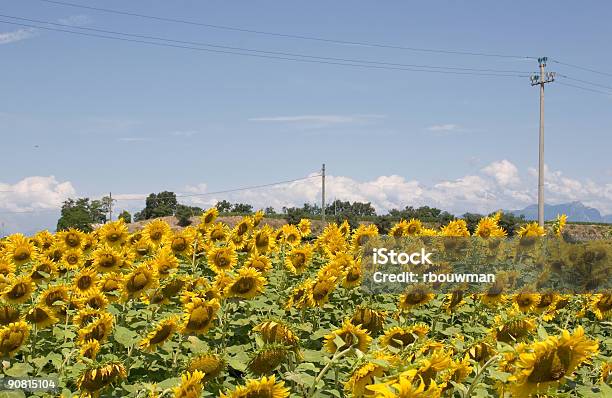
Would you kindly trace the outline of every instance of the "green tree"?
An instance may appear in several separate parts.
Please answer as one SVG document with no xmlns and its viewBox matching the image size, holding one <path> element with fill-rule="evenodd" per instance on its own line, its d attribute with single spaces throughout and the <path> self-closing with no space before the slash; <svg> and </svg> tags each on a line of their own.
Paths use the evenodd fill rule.
<svg viewBox="0 0 612 398">
<path fill-rule="evenodd" d="M 176 212 L 174 214 L 178 221 L 178 225 L 184 227 L 191 225 L 191 217 L 200 215 L 204 212 L 201 208 L 179 204 L 176 207 Z"/>
<path fill-rule="evenodd" d="M 177 200 L 175 192 L 164 191 L 157 194 L 152 193 L 146 198 L 145 207 L 143 210 L 135 215 L 135 220 L 139 221 L 148 219 L 174 215 L 177 205 Z"/>
<path fill-rule="evenodd" d="M 239 203 L 234 203 L 232 207 L 232 211 L 238 213 L 244 213 L 248 214 L 253 212 L 253 206 L 249 204 Z"/>
<path fill-rule="evenodd" d="M 91 201 L 87 198 L 81 198 L 75 199 L 69 198 L 62 204 L 61 215 L 57 223 L 57 230 L 59 231 L 71 228 L 77 228 L 85 232 L 91 232 L 93 229 L 92 224 L 101 223 L 106 222 L 106 216 L 103 210 L 101 202 L 97 200 Z"/>
<path fill-rule="evenodd" d="M 230 212 L 232 208 L 232 204 L 228 201 L 227 200 L 223 200 L 219 202 L 215 206 L 220 213 L 225 213 Z"/>
<path fill-rule="evenodd" d="M 130 223 L 132 222 L 132 218 L 130 213 L 126 210 L 124 210 L 119 214 L 118 219 L 123 219 L 125 223 Z"/>
<path fill-rule="evenodd" d="M 467 226 L 468 230 L 471 234 L 473 234 L 479 222 L 484 216 L 480 214 L 474 213 L 468 213 L 470 212 L 463 214 L 462 218 L 466 221 Z"/>
</svg>

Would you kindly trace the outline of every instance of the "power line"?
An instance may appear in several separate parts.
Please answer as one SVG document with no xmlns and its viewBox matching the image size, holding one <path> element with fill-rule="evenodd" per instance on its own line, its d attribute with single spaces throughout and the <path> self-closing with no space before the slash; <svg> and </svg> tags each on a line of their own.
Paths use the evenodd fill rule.
<svg viewBox="0 0 612 398">
<path fill-rule="evenodd" d="M 612 92 L 608 92 L 591 88 L 562 82 L 557 82 L 558 84 L 575 88 L 583 90 L 597 93 L 602 94 L 609 96 L 612 96 Z"/>
<path fill-rule="evenodd" d="M 214 195 L 228 193 L 261 188 L 282 185 L 294 182 L 315 178 L 322 176 L 320 174 L 310 176 L 296 179 L 288 180 L 265 184 L 250 186 L 218 191 L 194 194 L 188 194 L 176 195 L 177 198 L 196 197 Z M 143 198 L 135 198 L 115 199 L 118 201 L 133 201 L 137 200 L 139 201 L 148 199 L 145 197 Z"/>
<path fill-rule="evenodd" d="M 321 177 L 321 174 L 317 174 L 310 176 L 264 184 L 235 188 L 211 192 L 194 194 L 186 194 L 174 195 L 178 198 L 183 198 L 207 196 L 241 191 L 264 188 L 267 187 L 277 186 L 299 181 L 308 180 L 314 178 Z M 37 213 L 56 212 L 61 210 L 61 207 L 51 209 L 28 210 L 10 211 L 0 211 L 0 214 L 26 214 Z M 147 196 L 142 198 L 113 198 L 114 201 L 139 201 L 148 200 Z"/>
<path fill-rule="evenodd" d="M 608 86 L 598 83 L 580 79 L 575 78 L 562 74 L 558 74 L 558 76 L 560 76 L 566 79 L 574 81 L 583 83 L 597 87 L 603 88 L 605 89 L 612 90 L 612 86 Z"/>
<path fill-rule="evenodd" d="M 264 50 L 240 47 L 222 45 L 214 43 L 209 43 L 180 40 L 148 35 L 130 33 L 87 27 L 75 26 L 49 21 L 39 20 L 8 15 L 0 14 L 0 17 L 8 18 L 36 23 L 40 23 L 58 26 L 66 28 L 84 30 L 109 34 L 117 35 L 169 42 L 206 47 L 220 48 L 229 50 L 242 51 L 283 56 L 311 58 L 315 59 L 345 62 L 395 66 L 413 68 L 424 68 L 431 69 L 469 71 L 503 73 L 519 73 L 528 74 L 528 71 L 509 70 L 487 69 L 471 68 L 447 66 L 440 66 L 416 64 L 395 63 L 358 59 L 318 56 L 305 54 Z"/>
<path fill-rule="evenodd" d="M 378 43 L 342 40 L 312 36 L 290 34 L 250 29 L 232 26 L 211 24 L 173 18 L 150 15 L 113 9 L 89 6 L 69 2 L 50 0 L 38 0 L 44 2 L 54 4 L 110 13 L 147 19 L 166 22 L 170 22 L 203 27 L 263 35 L 275 37 L 296 39 L 338 44 L 347 45 L 353 45 L 401 50 L 419 52 L 474 56 L 489 57 L 524 59 L 534 59 L 537 57 L 483 52 L 477 51 L 469 51 L 438 49 L 415 47 L 410 47 Z"/>
<path fill-rule="evenodd" d="M 577 65 L 563 62 L 553 59 L 552 62 L 562 65 L 586 71 L 607 76 L 612 76 L 612 73 L 606 72 L 601 71 L 586 67 L 584 67 Z M 40 0 L 43 1 L 45 0 Z"/>
<path fill-rule="evenodd" d="M 285 57 L 270 55 L 247 53 L 190 46 L 157 42 L 104 35 L 92 33 L 81 32 L 69 30 L 15 22 L 0 20 L 1 23 L 60 32 L 74 34 L 83 36 L 100 38 L 130 42 L 158 46 L 209 52 L 261 58 L 283 60 L 309 63 L 333 65 L 355 67 L 359 68 L 385 70 L 392 70 L 414 72 L 424 72 L 444 74 L 485 76 L 506 77 L 528 77 L 527 75 L 523 75 L 507 73 L 493 73 L 479 72 L 439 70 L 397 67 L 354 63 L 326 61 L 314 59 Z M 303 57 L 309 57 L 304 55 Z"/>
</svg>

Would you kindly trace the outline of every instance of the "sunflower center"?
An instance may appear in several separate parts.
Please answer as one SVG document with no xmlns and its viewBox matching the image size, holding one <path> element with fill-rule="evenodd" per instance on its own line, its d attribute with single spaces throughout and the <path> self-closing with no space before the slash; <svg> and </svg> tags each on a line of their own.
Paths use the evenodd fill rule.
<svg viewBox="0 0 612 398">
<path fill-rule="evenodd" d="M 291 258 L 292 260 L 293 265 L 297 267 L 301 267 L 305 264 L 306 260 L 306 257 L 304 253 L 294 253 Z"/>
<path fill-rule="evenodd" d="M 156 332 L 154 336 L 150 339 L 150 344 L 158 344 L 163 342 L 172 334 L 173 330 L 173 329 L 172 325 L 163 325 L 161 329 Z"/>
<path fill-rule="evenodd" d="M 150 280 L 148 278 L 144 273 L 140 272 L 138 273 L 132 277 L 127 286 L 129 291 L 134 292 L 139 291 L 145 288 Z"/>
<path fill-rule="evenodd" d="M 358 269 L 351 269 L 348 273 L 346 277 L 346 280 L 350 282 L 354 282 L 360 279 L 361 275 Z"/>
<path fill-rule="evenodd" d="M 12 299 L 18 299 L 24 297 L 28 292 L 28 286 L 24 283 L 18 283 L 9 291 L 8 296 Z"/>
<path fill-rule="evenodd" d="M 103 254 L 101 255 L 99 263 L 101 267 L 106 268 L 111 268 L 115 266 L 117 262 L 116 257 L 111 254 L 106 253 L 108 254 Z"/>
<path fill-rule="evenodd" d="M 13 256 L 16 261 L 24 261 L 28 259 L 29 259 L 31 254 L 29 249 L 27 248 L 17 248 L 14 253 L 14 256 Z"/>
<path fill-rule="evenodd" d="M 409 293 L 408 293 L 405 298 L 405 302 L 408 304 L 418 304 L 424 301 L 426 297 L 425 293 L 421 291 L 417 291 Z"/>
<path fill-rule="evenodd" d="M 174 239 L 171 246 L 173 251 L 176 251 L 181 252 L 186 250 L 188 246 L 186 239 L 182 237 L 179 237 Z"/>
<path fill-rule="evenodd" d="M 66 260 L 69 265 L 74 265 L 78 262 L 79 258 L 79 256 L 75 254 L 71 254 L 66 257 Z"/>
<path fill-rule="evenodd" d="M 529 382 L 536 383 L 551 382 L 560 380 L 566 374 L 567 370 L 568 358 L 563 358 L 569 354 L 561 350 L 548 353 L 544 358 L 538 358 L 531 373 L 527 378 Z"/>
<path fill-rule="evenodd" d="M 229 266 L 230 265 L 230 261 L 224 253 L 219 253 L 215 258 L 215 265 L 220 268 L 225 268 Z"/>
<path fill-rule="evenodd" d="M 149 235 L 151 240 L 154 241 L 158 241 L 162 238 L 163 234 L 161 231 L 157 230 L 156 231 L 152 231 Z"/>
<path fill-rule="evenodd" d="M 107 235 L 107 240 L 113 243 L 119 240 L 121 236 L 122 235 L 116 232 L 112 232 Z"/>
<path fill-rule="evenodd" d="M 187 326 L 188 329 L 197 330 L 205 328 L 211 321 L 210 315 L 208 309 L 204 307 L 196 307 L 191 313 Z"/>
<path fill-rule="evenodd" d="M 73 233 L 70 233 L 66 235 L 65 241 L 66 245 L 73 248 L 79 246 L 80 242 L 80 240 L 77 234 Z"/>
<path fill-rule="evenodd" d="M 596 305 L 599 310 L 603 312 L 606 312 L 612 309 L 612 295 L 604 295 L 597 303 Z"/>
<path fill-rule="evenodd" d="M 77 287 L 81 290 L 86 290 L 90 288 L 92 286 L 93 280 L 90 275 L 83 275 L 78 279 L 77 283 Z"/>
<path fill-rule="evenodd" d="M 231 289 L 237 293 L 242 294 L 244 294 L 250 292 L 253 288 L 255 284 L 252 278 L 240 278 L 234 285 Z"/>
</svg>

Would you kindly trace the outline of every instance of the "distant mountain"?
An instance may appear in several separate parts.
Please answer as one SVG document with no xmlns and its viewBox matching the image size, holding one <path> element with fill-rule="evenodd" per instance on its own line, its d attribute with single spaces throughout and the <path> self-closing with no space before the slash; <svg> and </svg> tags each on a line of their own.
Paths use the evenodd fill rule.
<svg viewBox="0 0 612 398">
<path fill-rule="evenodd" d="M 560 214 L 566 214 L 568 218 L 568 221 L 583 222 L 596 222 L 601 223 L 603 222 L 612 223 L 612 215 L 608 215 L 602 216 L 599 210 L 589 207 L 578 201 L 554 205 L 545 204 L 544 211 L 544 216 L 545 220 L 553 220 Z M 536 204 L 525 207 L 525 209 L 510 211 L 510 213 L 518 216 L 522 215 L 528 220 L 537 220 L 538 212 L 538 208 Z"/>
</svg>

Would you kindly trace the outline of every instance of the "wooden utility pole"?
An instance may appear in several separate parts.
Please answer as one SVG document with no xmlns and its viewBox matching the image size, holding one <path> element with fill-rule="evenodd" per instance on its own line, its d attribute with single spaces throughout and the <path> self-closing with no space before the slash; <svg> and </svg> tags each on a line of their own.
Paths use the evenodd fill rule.
<svg viewBox="0 0 612 398">
<path fill-rule="evenodd" d="M 321 173 L 322 179 L 322 189 L 321 204 L 322 218 L 322 222 L 325 223 L 325 205 L 326 207 L 325 200 L 325 164 L 322 164 L 322 175 Z"/>
<path fill-rule="evenodd" d="M 540 114 L 539 137 L 539 156 L 538 179 L 538 223 L 542 228 L 544 225 L 544 85 L 553 82 L 555 77 L 555 72 L 545 72 L 547 57 L 538 58 L 540 74 L 531 76 L 531 86 L 540 85 Z"/>
<path fill-rule="evenodd" d="M 112 222 L 112 207 L 113 205 L 112 194 L 113 193 L 109 192 L 109 221 Z"/>
</svg>

